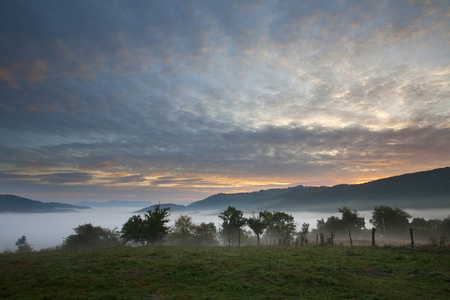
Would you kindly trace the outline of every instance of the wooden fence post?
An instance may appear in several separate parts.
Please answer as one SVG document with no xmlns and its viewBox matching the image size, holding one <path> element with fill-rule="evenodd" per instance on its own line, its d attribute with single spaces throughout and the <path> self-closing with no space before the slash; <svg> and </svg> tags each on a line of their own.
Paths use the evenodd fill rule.
<svg viewBox="0 0 450 300">
<path fill-rule="evenodd" d="M 349 231 L 349 234 L 350 244 L 352 248 L 353 246 L 351 234 L 351 231 Z"/>
<path fill-rule="evenodd" d="M 375 233 L 376 229 L 374 228 L 372 228 L 372 246 L 375 247 Z"/>
<path fill-rule="evenodd" d="M 410 228 L 410 232 L 411 242 L 411 246 L 413 250 L 414 248 L 414 243 L 413 230 L 414 229 Z"/>
<path fill-rule="evenodd" d="M 320 244 L 319 243 L 318 241 L 319 239 L 319 234 L 316 234 L 316 245 Z"/>
</svg>

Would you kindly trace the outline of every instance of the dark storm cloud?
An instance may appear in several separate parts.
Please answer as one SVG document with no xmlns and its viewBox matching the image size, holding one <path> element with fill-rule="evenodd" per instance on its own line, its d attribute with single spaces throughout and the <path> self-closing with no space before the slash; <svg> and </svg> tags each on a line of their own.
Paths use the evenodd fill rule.
<svg viewBox="0 0 450 300">
<path fill-rule="evenodd" d="M 159 196 L 164 187 L 179 187 L 178 194 L 203 195 L 198 187 L 269 185 L 271 181 L 286 184 L 317 182 L 330 184 L 446 166 L 448 161 L 450 79 L 448 3 L 444 1 L 424 2 L 396 1 L 375 2 L 347 1 L 43 1 L 1 1 L 0 6 L 0 160 L 2 187 L 17 191 L 21 181 L 37 189 L 46 186 L 59 191 L 62 185 L 71 193 L 75 184 L 95 195 L 95 188 L 122 191 L 128 189 Z M 252 183 L 244 183 L 244 179 L 254 179 Z"/>
</svg>

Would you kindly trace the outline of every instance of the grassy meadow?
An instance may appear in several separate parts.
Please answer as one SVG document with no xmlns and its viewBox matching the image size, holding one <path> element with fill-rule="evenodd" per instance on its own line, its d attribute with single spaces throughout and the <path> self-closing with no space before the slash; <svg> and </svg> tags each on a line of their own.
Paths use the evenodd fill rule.
<svg viewBox="0 0 450 300">
<path fill-rule="evenodd" d="M 25 253 L 10 253 L 0 254 L 0 299 L 7 299 L 450 299 L 450 247 L 417 247 L 413 250 L 405 247 L 357 247 L 353 248 L 338 246 L 279 247 L 275 246 L 231 248 L 227 247 L 158 247 L 120 248 L 71 251 L 56 250 Z"/>
</svg>

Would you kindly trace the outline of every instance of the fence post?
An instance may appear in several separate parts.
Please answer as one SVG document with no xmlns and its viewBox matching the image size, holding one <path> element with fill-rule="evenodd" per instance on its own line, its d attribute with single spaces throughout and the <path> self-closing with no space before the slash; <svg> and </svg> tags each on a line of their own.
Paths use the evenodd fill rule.
<svg viewBox="0 0 450 300">
<path fill-rule="evenodd" d="M 376 229 L 374 228 L 372 228 L 372 246 L 375 247 L 375 233 Z"/>
<path fill-rule="evenodd" d="M 411 242 L 411 246 L 413 250 L 414 248 L 414 243 L 413 230 L 414 229 L 410 228 L 410 232 Z"/>
<path fill-rule="evenodd" d="M 351 231 L 349 231 L 349 234 L 350 244 L 352 248 L 353 246 L 351 234 Z"/>
<path fill-rule="evenodd" d="M 319 234 L 316 234 L 316 245 L 320 244 L 319 243 L 318 241 L 319 239 Z"/>
</svg>

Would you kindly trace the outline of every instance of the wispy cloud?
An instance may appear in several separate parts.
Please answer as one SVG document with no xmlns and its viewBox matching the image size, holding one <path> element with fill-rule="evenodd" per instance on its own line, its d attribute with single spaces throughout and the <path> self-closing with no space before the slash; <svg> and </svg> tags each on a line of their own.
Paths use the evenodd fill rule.
<svg viewBox="0 0 450 300">
<path fill-rule="evenodd" d="M 170 200 L 205 197 L 212 192 L 259 189 L 270 186 L 304 184 L 332 184 L 360 181 L 448 165 L 450 105 L 449 4 L 444 1 L 413 2 L 409 1 L 364 2 L 358 1 L 331 2 L 327 1 L 107 1 L 52 1 L 38 4 L 24 1 L 3 1 L 0 5 L 0 98 L 0 144 L 1 188 L 7 192 L 20 194 L 21 189 L 30 193 L 80 194 L 80 188 L 93 195 L 121 194 Z"/>
</svg>

